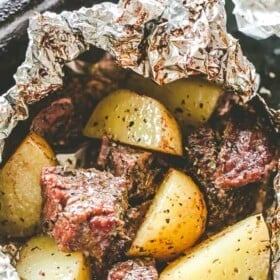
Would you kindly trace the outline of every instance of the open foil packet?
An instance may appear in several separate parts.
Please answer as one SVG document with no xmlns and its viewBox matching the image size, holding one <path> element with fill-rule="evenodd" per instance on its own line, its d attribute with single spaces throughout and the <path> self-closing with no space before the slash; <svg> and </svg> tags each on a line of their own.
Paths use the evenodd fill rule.
<svg viewBox="0 0 280 280">
<path fill-rule="evenodd" d="M 92 8 L 85 8 L 72 12 L 37 14 L 31 18 L 28 33 L 30 38 L 25 60 L 15 74 L 16 85 L 0 97 L 0 162 L 5 142 L 18 122 L 28 118 L 28 105 L 37 102 L 49 94 L 61 88 L 63 84 L 63 66 L 68 62 L 73 60 L 88 49 L 92 45 L 103 49 L 115 57 L 117 63 L 124 68 L 129 68 L 145 77 L 149 77 L 160 84 L 168 83 L 177 79 L 194 75 L 203 75 L 207 79 L 223 86 L 225 90 L 237 95 L 242 103 L 247 102 L 256 96 L 260 99 L 276 131 L 280 131 L 280 112 L 268 108 L 262 99 L 257 93 L 259 79 L 254 67 L 243 54 L 238 41 L 226 32 L 226 15 L 224 7 L 224 1 L 216 0 L 169 1 L 165 0 L 122 0 L 118 4 L 108 3 L 95 4 Z M 272 266 L 275 279 L 280 279 L 279 273 L 280 205 L 279 173 L 274 182 L 275 194 L 275 202 L 268 221 L 271 225 L 272 233 L 272 249 L 273 253 Z"/>
</svg>

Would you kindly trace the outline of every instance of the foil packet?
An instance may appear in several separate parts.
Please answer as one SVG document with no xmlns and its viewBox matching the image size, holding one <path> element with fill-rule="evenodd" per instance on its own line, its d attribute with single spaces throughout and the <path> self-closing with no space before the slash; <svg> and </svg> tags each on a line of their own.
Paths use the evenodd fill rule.
<svg viewBox="0 0 280 280">
<path fill-rule="evenodd" d="M 254 67 L 243 54 L 237 39 L 228 34 L 226 28 L 226 14 L 223 0 L 189 0 L 185 1 L 177 0 L 121 0 L 118 4 L 108 3 L 101 3 L 89 8 L 85 8 L 72 12 L 35 14 L 31 19 L 28 31 L 29 43 L 25 60 L 15 74 L 16 85 L 0 97 L 0 162 L 5 142 L 18 122 L 28 118 L 28 105 L 37 102 L 63 86 L 63 66 L 77 57 L 92 45 L 103 49 L 115 57 L 117 63 L 124 68 L 128 68 L 161 84 L 168 83 L 177 79 L 194 75 L 202 75 L 207 79 L 223 86 L 225 90 L 240 97 L 240 102 L 248 102 L 256 96 L 259 83 L 259 78 Z M 275 187 L 276 197 L 271 222 L 274 240 L 273 260 L 276 268 L 278 263 L 276 260 L 279 255 L 279 233 L 280 229 L 279 204 L 279 190 L 276 179 Z M 266 108 L 268 115 L 276 130 L 280 131 L 280 112 Z"/>
<path fill-rule="evenodd" d="M 235 15 L 238 27 L 241 32 L 253 38 L 258 39 L 265 39 L 273 35 L 280 37 L 280 1 L 276 0 L 269 0 L 271 1 L 263 0 L 233 0 L 235 7 L 233 11 Z"/>
<path fill-rule="evenodd" d="M 72 12 L 63 12 L 58 15 L 53 13 L 37 14 L 31 18 L 28 31 L 29 37 L 29 44 L 26 54 L 26 58 L 15 74 L 16 86 L 0 97 L 0 155 L 4 147 L 4 140 L 8 137 L 18 121 L 26 119 L 28 115 L 27 104 L 39 101 L 51 92 L 61 88 L 63 83 L 63 65 L 74 59 L 80 54 L 88 49 L 90 44 L 108 51 L 122 67 L 129 68 L 146 77 L 150 77 L 160 84 L 167 83 L 183 77 L 202 74 L 208 79 L 224 86 L 225 89 L 237 92 L 245 102 L 254 96 L 258 86 L 258 78 L 253 65 L 243 56 L 239 42 L 226 32 L 226 19 L 223 1 L 217 0 L 176 1 L 158 0 L 136 0 L 132 1 L 124 0 L 117 4 L 109 3 L 103 3 L 95 5 L 91 8 L 85 8 Z"/>
</svg>

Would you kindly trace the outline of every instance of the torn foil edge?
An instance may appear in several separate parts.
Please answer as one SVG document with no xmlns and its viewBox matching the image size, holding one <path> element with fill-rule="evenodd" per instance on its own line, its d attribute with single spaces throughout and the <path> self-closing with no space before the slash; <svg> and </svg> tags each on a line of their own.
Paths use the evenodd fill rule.
<svg viewBox="0 0 280 280">
<path fill-rule="evenodd" d="M 239 93 L 244 103 L 254 96 L 258 86 L 258 79 L 253 65 L 243 55 L 239 42 L 226 32 L 226 16 L 223 0 L 170 1 L 166 0 L 122 0 L 118 4 L 108 3 L 101 3 L 89 8 L 85 8 L 72 12 L 63 12 L 58 15 L 53 13 L 37 14 L 31 19 L 28 31 L 29 37 L 29 43 L 25 60 L 15 73 L 16 86 L 0 98 L 0 157 L 4 146 L 4 139 L 8 137 L 18 121 L 28 118 L 28 112 L 26 104 L 37 102 L 49 93 L 62 87 L 63 81 L 63 65 L 74 59 L 91 45 L 101 48 L 108 52 L 115 57 L 118 64 L 125 68 L 129 68 L 146 77 L 150 77 L 160 84 L 167 83 L 187 76 L 202 74 L 209 80 L 223 85 L 224 89 Z"/>
</svg>

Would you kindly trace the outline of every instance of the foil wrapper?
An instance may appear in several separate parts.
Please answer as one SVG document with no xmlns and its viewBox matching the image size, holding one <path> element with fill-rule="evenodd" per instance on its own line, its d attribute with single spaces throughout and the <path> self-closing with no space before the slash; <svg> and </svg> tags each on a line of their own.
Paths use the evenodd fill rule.
<svg viewBox="0 0 280 280">
<path fill-rule="evenodd" d="M 177 79 L 194 75 L 202 75 L 207 79 L 223 86 L 224 90 L 237 94 L 242 102 L 247 102 L 257 95 L 259 80 L 254 67 L 243 54 L 240 46 L 237 40 L 227 33 L 226 26 L 226 16 L 223 0 L 120 0 L 119 4 L 107 3 L 101 3 L 89 8 L 85 8 L 72 12 L 35 14 L 31 19 L 28 31 L 29 43 L 25 60 L 15 74 L 16 85 L 0 97 L 0 163 L 5 141 L 19 121 L 28 118 L 28 104 L 36 102 L 63 86 L 63 66 L 77 57 L 92 45 L 103 49 L 114 56 L 119 65 L 132 70 L 161 84 L 168 83 Z M 276 115 L 279 124 L 279 113 L 270 111 L 272 121 Z M 279 219 L 278 224 L 273 233 L 279 239 Z M 274 256 L 279 256 L 279 248 L 275 247 Z M 278 203 L 275 207 L 276 214 L 280 211 Z"/>
<path fill-rule="evenodd" d="M 280 279 L 280 161 L 279 159 L 278 166 L 278 172 L 274 179 L 274 184 L 273 182 L 274 187 L 275 195 L 274 203 L 271 208 L 271 212 L 268 216 L 267 221 L 270 226 L 271 230 L 271 236 L 272 262 L 271 266 L 272 272 L 272 279 L 276 280 Z"/>
<path fill-rule="evenodd" d="M 235 15 L 238 27 L 241 32 L 247 35 L 256 39 L 265 39 L 273 35 L 280 37 L 280 0 L 233 0 L 235 7 L 233 12 Z"/>
<path fill-rule="evenodd" d="M 20 280 L 20 279 L 15 269 L 10 263 L 10 261 L 9 257 L 0 251 L 0 279 L 3 280 Z"/>
<path fill-rule="evenodd" d="M 146 77 L 150 77 L 160 84 L 166 83 L 192 75 L 203 75 L 209 80 L 222 85 L 225 89 L 238 93 L 244 102 L 248 101 L 254 96 L 258 86 L 258 77 L 255 72 L 255 68 L 243 55 L 239 42 L 226 32 L 226 15 L 223 1 L 217 0 L 174 1 L 162 0 L 122 0 L 118 4 L 108 3 L 95 4 L 92 8 L 82 8 L 78 11 L 70 12 L 38 14 L 31 18 L 28 33 L 30 38 L 25 60 L 15 73 L 16 86 L 0 97 L 0 155 L 4 145 L 4 141 L 9 135 L 17 122 L 28 117 L 28 110 L 26 105 L 38 101 L 43 98 L 49 93 L 62 87 L 63 81 L 63 65 L 73 59 L 93 45 L 103 49 L 113 55 L 122 67 L 129 68 Z"/>
</svg>

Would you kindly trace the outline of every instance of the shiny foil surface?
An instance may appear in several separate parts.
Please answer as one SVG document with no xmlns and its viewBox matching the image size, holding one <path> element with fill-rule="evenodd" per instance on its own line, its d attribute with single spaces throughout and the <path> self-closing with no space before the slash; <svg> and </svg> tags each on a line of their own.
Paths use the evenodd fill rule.
<svg viewBox="0 0 280 280">
<path fill-rule="evenodd" d="M 0 97 L 0 163 L 5 140 L 20 120 L 28 119 L 28 105 L 36 102 L 63 86 L 63 67 L 66 63 L 75 59 L 92 45 L 103 49 L 115 57 L 118 64 L 125 68 L 129 68 L 143 76 L 151 78 L 160 84 L 168 83 L 177 79 L 194 75 L 202 75 L 207 79 L 223 86 L 224 90 L 237 94 L 240 98 L 240 102 L 246 102 L 256 96 L 259 83 L 259 78 L 254 67 L 243 54 L 240 46 L 237 40 L 227 33 L 226 26 L 226 14 L 223 0 L 121 0 L 118 4 L 108 3 L 101 3 L 89 8 L 85 8 L 72 12 L 35 14 L 30 20 L 28 32 L 29 36 L 29 43 L 25 60 L 15 74 L 16 85 Z M 279 230 L 280 226 L 279 207 L 279 192 L 278 181 L 275 179 L 276 200 L 273 218 L 274 257 L 275 263 L 279 255 Z M 278 111 L 267 109 L 269 115 L 277 130 L 280 126 L 280 115 Z"/>
<path fill-rule="evenodd" d="M 233 0 L 235 7 L 233 12 L 236 17 L 238 27 L 241 32 L 247 35 L 256 39 L 265 39 L 273 35 L 280 37 L 280 0 Z"/>
<path fill-rule="evenodd" d="M 237 93 L 245 103 L 254 96 L 258 86 L 258 77 L 255 72 L 255 68 L 243 55 L 239 42 L 226 32 L 226 15 L 223 1 L 217 0 L 174 1 L 162 0 L 122 0 L 118 4 L 108 3 L 95 4 L 92 8 L 82 8 L 77 11 L 58 14 L 51 13 L 37 14 L 31 18 L 28 32 L 29 36 L 29 43 L 25 60 L 15 73 L 16 86 L 0 97 L 0 150 L 4 145 L 4 139 L 8 137 L 17 122 L 28 117 L 28 112 L 26 104 L 33 103 L 43 98 L 48 94 L 62 87 L 63 65 L 72 60 L 88 49 L 89 45 L 94 45 L 111 53 L 122 67 L 129 68 L 146 77 L 150 77 L 160 84 L 167 83 L 183 77 L 202 74 L 208 79 L 222 85 L 227 90 Z"/>
</svg>

